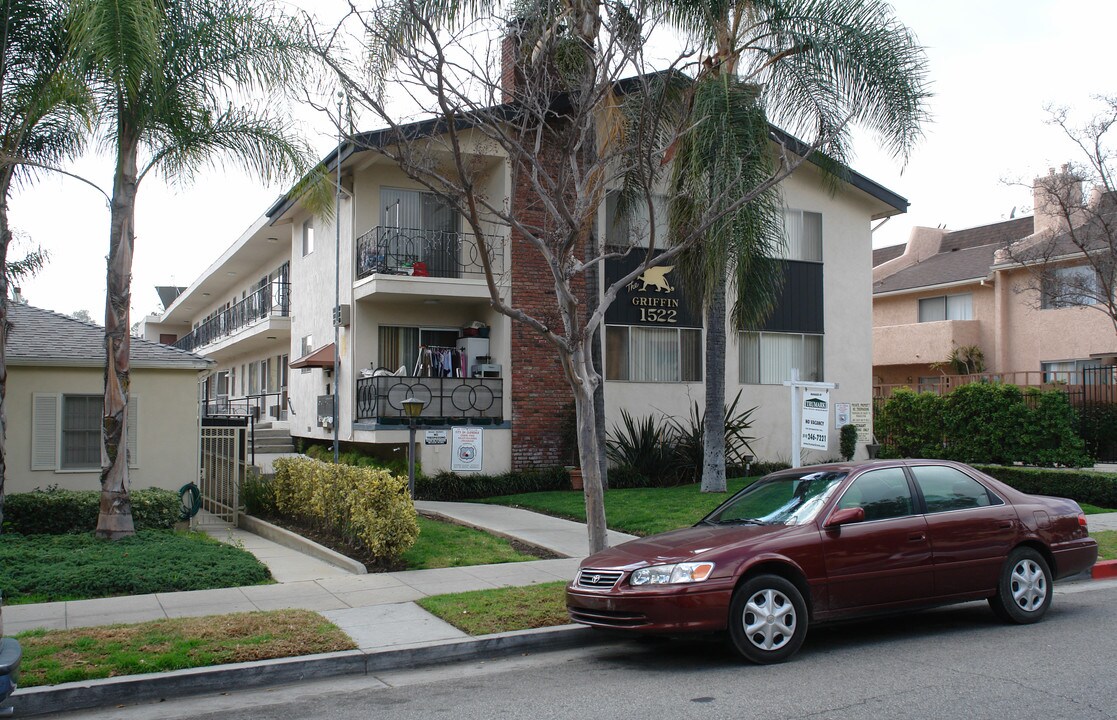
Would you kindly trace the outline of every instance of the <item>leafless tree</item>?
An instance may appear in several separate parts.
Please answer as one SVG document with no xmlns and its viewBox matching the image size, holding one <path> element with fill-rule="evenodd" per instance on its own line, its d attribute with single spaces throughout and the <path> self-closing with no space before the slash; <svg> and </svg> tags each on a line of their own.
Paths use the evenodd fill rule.
<svg viewBox="0 0 1117 720">
<path fill-rule="evenodd" d="M 652 266 L 672 264 L 678 255 L 702 239 L 717 219 L 740 208 L 784 179 L 823 141 L 817 138 L 807 152 L 796 156 L 773 140 L 773 173 L 727 201 L 707 204 L 712 209 L 678 237 L 656 237 L 656 220 L 631 231 L 627 246 L 606 245 L 595 229 L 608 191 L 624 187 L 628 200 L 641 206 L 640 216 L 655 219 L 673 141 L 687 130 L 687 74 L 697 56 L 686 51 L 654 73 L 642 52 L 652 21 L 639 4 L 539 3 L 511 18 L 492 8 L 441 20 L 423 14 L 424 4 L 405 1 L 366 12 L 354 9 L 347 21 L 360 23 L 364 39 L 362 64 L 335 47 L 340 31 L 322 39 L 321 52 L 340 77 L 355 109 L 387 127 L 383 132 L 349 136 L 354 146 L 378 152 L 460 214 L 479 247 L 492 308 L 531 329 L 554 349 L 574 398 L 591 551 L 607 546 L 602 479 L 594 393 L 603 380 L 590 350 L 609 307 L 621 290 Z M 553 291 L 545 308 L 523 305 L 493 268 L 494 235 L 512 242 L 515 253 L 535 253 L 546 270 L 544 281 Z M 602 289 L 598 304 L 587 298 L 587 278 L 610 259 L 633 253 L 640 259 L 633 270 Z M 507 193 L 491 193 L 490 177 L 506 172 L 511 177 Z M 401 121 L 400 106 L 413 108 L 418 122 Z M 512 188 L 527 187 L 513 203 Z M 826 132 L 842 132 L 844 123 Z"/>
<path fill-rule="evenodd" d="M 1060 128 L 1078 150 L 1078 159 L 1034 180 L 1035 234 L 1001 248 L 996 257 L 997 264 L 1016 264 L 1028 270 L 1027 279 L 1016 284 L 1014 291 L 1025 296 L 1028 304 L 1035 308 L 1086 306 L 1105 313 L 1117 331 L 1117 201 L 1112 162 L 1112 130 L 1117 122 L 1117 96 L 1100 96 L 1095 99 L 1104 106 L 1099 112 L 1081 125 L 1075 125 L 1066 107 L 1048 107 L 1048 123 Z"/>
</svg>

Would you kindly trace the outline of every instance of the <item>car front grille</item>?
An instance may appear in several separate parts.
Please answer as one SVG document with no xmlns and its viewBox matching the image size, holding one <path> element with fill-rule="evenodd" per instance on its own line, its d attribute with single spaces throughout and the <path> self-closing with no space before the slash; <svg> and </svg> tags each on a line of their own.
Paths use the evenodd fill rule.
<svg viewBox="0 0 1117 720">
<path fill-rule="evenodd" d="M 642 613 L 622 612 L 576 607 L 569 607 L 568 612 L 571 619 L 577 623 L 606 628 L 635 628 L 649 624 L 647 617 Z"/>
<path fill-rule="evenodd" d="M 575 584 L 579 587 L 595 589 L 609 589 L 615 586 L 622 576 L 624 572 L 615 570 L 602 570 L 590 568 L 585 568 L 580 570 Z"/>
</svg>

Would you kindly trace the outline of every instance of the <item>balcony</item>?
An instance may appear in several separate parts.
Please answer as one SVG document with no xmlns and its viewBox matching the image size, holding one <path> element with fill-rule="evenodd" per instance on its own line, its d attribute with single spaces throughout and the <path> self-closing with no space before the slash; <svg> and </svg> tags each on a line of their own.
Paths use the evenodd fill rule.
<svg viewBox="0 0 1117 720">
<path fill-rule="evenodd" d="M 180 338 L 174 343 L 174 347 L 191 352 L 220 341 L 264 319 L 290 316 L 290 283 L 276 281 L 263 286 L 241 301 L 209 318 L 190 333 Z"/>
<path fill-rule="evenodd" d="M 377 274 L 401 276 L 458 279 L 484 280 L 484 270 L 481 260 L 481 248 L 475 235 L 452 232 L 376 226 L 357 239 L 356 279 L 360 280 Z M 503 238 L 497 235 L 485 235 L 484 239 L 493 273 L 498 276 L 503 273 Z"/>
<path fill-rule="evenodd" d="M 465 424 L 490 425 L 503 423 L 503 380 L 499 378 L 453 378 L 385 376 L 358 379 L 356 393 L 356 421 L 361 422 L 374 422 L 386 425 L 406 425 L 408 421 L 402 405 L 403 400 L 413 397 L 425 403 L 420 418 L 421 423 L 427 425 Z"/>
<path fill-rule="evenodd" d="M 923 365 L 946 360 L 956 347 L 980 345 L 980 320 L 950 320 L 887 326 L 873 327 L 873 366 L 904 365 Z"/>
</svg>

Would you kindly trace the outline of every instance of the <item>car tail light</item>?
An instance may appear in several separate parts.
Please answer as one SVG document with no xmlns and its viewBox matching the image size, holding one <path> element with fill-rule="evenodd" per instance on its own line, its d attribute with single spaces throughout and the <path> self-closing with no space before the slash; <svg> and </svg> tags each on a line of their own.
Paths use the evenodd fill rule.
<svg viewBox="0 0 1117 720">
<path fill-rule="evenodd" d="M 1087 529 L 1087 519 L 1084 513 L 1080 513 L 1078 516 L 1078 523 L 1081 528 Z"/>
</svg>

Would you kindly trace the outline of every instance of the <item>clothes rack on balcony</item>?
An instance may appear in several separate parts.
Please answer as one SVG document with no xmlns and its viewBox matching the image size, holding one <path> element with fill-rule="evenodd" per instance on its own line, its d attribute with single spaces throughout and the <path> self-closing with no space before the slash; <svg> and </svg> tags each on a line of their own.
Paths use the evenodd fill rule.
<svg viewBox="0 0 1117 720">
<path fill-rule="evenodd" d="M 450 347 L 430 345 L 420 345 L 419 351 L 413 375 L 419 377 L 466 377 L 466 357 L 454 347 Z"/>
</svg>

